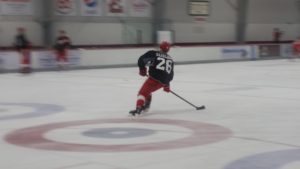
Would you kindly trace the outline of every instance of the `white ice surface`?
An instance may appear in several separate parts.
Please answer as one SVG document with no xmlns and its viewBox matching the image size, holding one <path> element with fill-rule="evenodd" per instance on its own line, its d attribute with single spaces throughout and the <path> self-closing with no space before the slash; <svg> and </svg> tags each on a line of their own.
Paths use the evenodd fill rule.
<svg viewBox="0 0 300 169">
<path fill-rule="evenodd" d="M 173 95 L 165 93 L 161 90 L 154 93 L 151 109 L 146 115 L 137 118 L 150 119 L 160 119 L 181 120 L 206 123 L 218 125 L 231 130 L 233 134 L 227 139 L 215 143 L 183 148 L 156 151 L 120 152 L 79 152 L 53 151 L 16 146 L 7 142 L 3 139 L 0 140 L 0 169 L 250 169 L 249 164 L 241 159 L 260 154 L 285 151 L 300 149 L 300 61 L 278 60 L 271 60 L 267 61 L 259 61 L 182 65 L 175 66 L 175 76 L 170 88 L 196 105 L 206 104 L 207 109 L 198 111 Z M 136 95 L 145 78 L 138 76 L 138 68 L 119 68 L 117 69 L 108 69 L 33 73 L 29 75 L 13 74 L 0 74 L 0 137 L 4 138 L 9 133 L 22 128 L 52 123 L 101 119 L 131 119 L 127 112 L 135 107 Z M 142 137 L 113 140 L 101 138 L 86 137 L 80 134 L 76 135 L 77 130 L 81 133 L 85 130 L 104 127 L 98 124 L 82 125 L 46 133 L 45 137 L 63 142 L 72 143 L 76 142 L 97 145 L 97 143 L 105 145 L 152 142 L 184 137 L 190 132 L 182 128 L 174 126 L 149 124 L 115 124 L 106 124 L 106 127 L 124 127 L 147 128 L 158 131 L 155 135 Z M 1 117 L 29 112 L 32 108 L 15 105 L 1 105 L 1 103 L 38 103 L 59 105 L 65 107 L 64 111 L 56 114 L 38 117 L 1 120 Z M 293 156 L 286 159 L 287 163 L 283 160 L 282 165 L 263 169 L 300 169 L 300 159 L 290 160 Z M 271 157 L 251 169 L 259 169 L 263 166 L 271 166 L 276 160 Z M 240 160 L 239 168 L 229 167 L 232 163 Z M 300 152 L 296 155 L 300 156 Z"/>
</svg>

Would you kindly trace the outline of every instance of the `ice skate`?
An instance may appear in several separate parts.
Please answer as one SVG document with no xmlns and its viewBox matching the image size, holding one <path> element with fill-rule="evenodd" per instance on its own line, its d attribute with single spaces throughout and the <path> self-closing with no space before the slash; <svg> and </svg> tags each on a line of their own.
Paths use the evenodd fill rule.
<svg viewBox="0 0 300 169">
<path fill-rule="evenodd" d="M 142 108 L 137 108 L 134 110 L 132 110 L 128 113 L 131 114 L 132 116 L 139 115 L 140 115 L 143 110 Z"/>
<path fill-rule="evenodd" d="M 150 101 L 146 101 L 145 105 L 142 107 L 142 109 L 144 112 L 148 112 L 150 108 L 151 103 L 151 99 Z"/>
</svg>

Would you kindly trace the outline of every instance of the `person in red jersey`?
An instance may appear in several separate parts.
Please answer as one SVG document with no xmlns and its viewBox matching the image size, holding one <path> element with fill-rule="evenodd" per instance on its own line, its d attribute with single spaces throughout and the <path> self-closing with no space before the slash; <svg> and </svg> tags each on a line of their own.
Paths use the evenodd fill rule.
<svg viewBox="0 0 300 169">
<path fill-rule="evenodd" d="M 166 92 L 170 92 L 170 83 L 173 79 L 174 73 L 173 68 L 174 70 L 174 63 L 172 57 L 168 53 L 170 49 L 170 43 L 164 41 L 159 45 L 160 49 L 158 50 L 151 50 L 140 56 L 138 60 L 139 74 L 142 76 L 148 76 L 147 80 L 144 83 L 138 93 L 138 96 L 136 104 L 136 109 L 129 112 L 130 114 L 134 116 L 139 114 L 143 111 L 149 110 L 151 104 L 152 98 L 152 93 L 156 91 L 161 88 Z M 150 65 L 147 72 L 147 65 Z"/>
<path fill-rule="evenodd" d="M 300 57 L 300 36 L 292 43 L 293 55 L 295 57 Z"/>
<path fill-rule="evenodd" d="M 14 43 L 16 50 L 20 53 L 21 59 L 20 58 L 21 66 L 20 72 L 23 73 L 30 73 L 31 71 L 30 62 L 30 50 L 31 44 L 27 38 L 26 33 L 26 32 L 25 28 L 19 27 L 21 28 L 17 28 L 17 34 L 15 37 L 15 43 Z"/>
<path fill-rule="evenodd" d="M 55 49 L 56 54 L 56 58 L 59 68 L 63 68 L 67 65 L 68 61 L 68 51 L 71 45 L 71 41 L 69 37 L 67 36 L 65 31 L 63 30 L 61 30 L 59 31 L 59 35 L 56 39 L 54 47 Z"/>
</svg>

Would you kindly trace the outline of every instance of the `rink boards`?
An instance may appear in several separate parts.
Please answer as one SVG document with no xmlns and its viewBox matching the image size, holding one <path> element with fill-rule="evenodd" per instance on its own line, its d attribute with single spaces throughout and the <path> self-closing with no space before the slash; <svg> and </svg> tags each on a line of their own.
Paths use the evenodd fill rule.
<svg viewBox="0 0 300 169">
<path fill-rule="evenodd" d="M 291 44 L 256 44 L 254 45 L 237 45 L 215 46 L 173 46 L 169 53 L 174 59 L 175 63 L 192 63 L 239 60 L 250 60 L 287 57 L 292 55 Z M 155 48 L 109 48 L 105 49 L 78 49 L 69 51 L 69 67 L 75 69 L 110 67 L 114 67 L 135 66 L 139 56 L 149 50 L 155 50 Z M 36 70 L 51 70 L 57 68 L 57 63 L 55 57 L 55 53 L 51 50 L 35 50 L 31 52 L 31 67 Z M 15 51 L 0 51 L 0 72 L 15 71 L 19 69 L 20 65 L 20 54 Z"/>
</svg>

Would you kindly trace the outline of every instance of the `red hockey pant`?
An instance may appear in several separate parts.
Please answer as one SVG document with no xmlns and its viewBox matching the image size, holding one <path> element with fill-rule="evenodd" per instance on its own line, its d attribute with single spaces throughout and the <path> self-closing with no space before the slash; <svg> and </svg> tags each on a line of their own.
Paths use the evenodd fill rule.
<svg viewBox="0 0 300 169">
<path fill-rule="evenodd" d="M 136 105 L 137 107 L 141 107 L 144 106 L 146 100 L 149 101 L 151 100 L 151 94 L 155 91 L 163 87 L 164 85 L 158 81 L 150 77 L 144 82 L 144 83 L 140 90 L 138 94 L 138 97 Z"/>
<path fill-rule="evenodd" d="M 67 54 L 68 56 L 68 50 L 66 49 L 62 51 L 57 51 L 56 54 L 56 59 L 58 62 L 63 61 L 64 62 L 68 62 Z"/>
<path fill-rule="evenodd" d="M 20 60 L 21 64 L 21 67 L 29 67 L 30 65 L 30 50 L 28 49 L 22 49 L 20 50 L 21 58 L 21 62 Z"/>
</svg>

